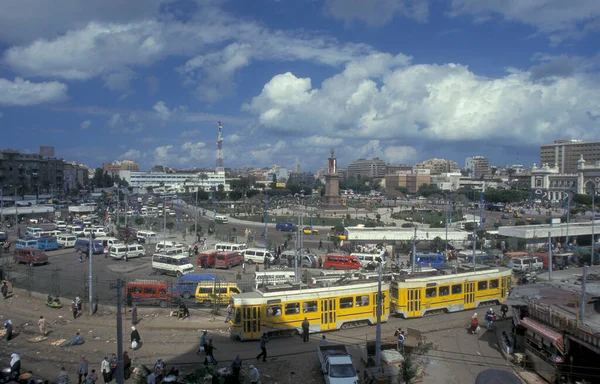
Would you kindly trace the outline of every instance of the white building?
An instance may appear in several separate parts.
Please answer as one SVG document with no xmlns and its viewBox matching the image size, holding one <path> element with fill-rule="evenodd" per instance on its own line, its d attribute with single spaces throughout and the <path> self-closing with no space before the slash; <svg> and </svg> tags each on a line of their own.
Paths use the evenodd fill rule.
<svg viewBox="0 0 600 384">
<path fill-rule="evenodd" d="M 462 175 L 460 172 L 454 172 L 450 173 L 443 173 L 439 175 L 435 175 L 431 176 L 431 184 L 435 184 L 440 190 L 447 191 L 455 191 L 460 187 L 460 183 Z"/>
<path fill-rule="evenodd" d="M 224 171 L 220 172 L 208 172 L 191 174 L 156 172 L 138 172 L 123 170 L 118 173 L 122 179 L 128 182 L 131 187 L 136 188 L 144 189 L 148 187 L 154 187 L 152 188 L 163 187 L 166 189 L 173 189 L 180 190 L 186 187 L 194 188 L 198 187 L 209 192 L 212 188 L 216 188 L 220 185 L 224 185 L 224 191 L 229 191 L 229 184 L 227 184 Z"/>
</svg>

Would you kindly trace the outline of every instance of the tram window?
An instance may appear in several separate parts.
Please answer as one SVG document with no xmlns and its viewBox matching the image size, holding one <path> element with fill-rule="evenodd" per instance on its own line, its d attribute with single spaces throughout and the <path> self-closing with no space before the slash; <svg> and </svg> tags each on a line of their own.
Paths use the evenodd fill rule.
<svg viewBox="0 0 600 384">
<path fill-rule="evenodd" d="M 281 316 L 282 312 L 281 311 L 281 305 L 271 305 L 273 306 L 268 306 L 266 307 L 267 311 L 266 312 L 267 317 L 280 316 Z"/>
<path fill-rule="evenodd" d="M 427 288 L 425 292 L 425 296 L 428 298 L 432 298 L 437 296 L 437 289 L 435 288 Z"/>
<path fill-rule="evenodd" d="M 241 320 L 241 310 L 234 308 L 235 314 L 235 323 L 239 323 Z"/>
<path fill-rule="evenodd" d="M 462 285 L 458 284 L 459 285 L 452 285 L 452 294 L 458 294 L 462 293 Z"/>
<path fill-rule="evenodd" d="M 299 314 L 300 312 L 300 307 L 299 303 L 290 303 L 285 305 L 285 314 L 288 315 Z"/>
<path fill-rule="evenodd" d="M 439 287 L 439 296 L 445 296 L 449 295 L 450 291 L 450 287 L 448 286 L 443 286 Z"/>
<path fill-rule="evenodd" d="M 499 286 L 499 280 L 497 279 L 493 279 L 495 280 L 490 280 L 490 289 L 498 288 Z"/>
<path fill-rule="evenodd" d="M 353 301 L 354 301 L 353 297 L 347 297 L 343 298 L 340 298 L 340 307 L 341 309 L 346 308 L 352 308 L 353 306 Z"/>
<path fill-rule="evenodd" d="M 391 297 L 395 299 L 398 299 L 398 289 L 394 288 L 391 288 Z"/>
<path fill-rule="evenodd" d="M 317 305 L 317 301 L 308 301 L 310 302 L 305 302 L 302 304 L 304 313 L 312 312 L 316 312 L 318 308 Z"/>
<path fill-rule="evenodd" d="M 478 290 L 486 290 L 488 286 L 488 282 L 486 281 L 481 281 L 479 282 L 478 283 Z"/>
<path fill-rule="evenodd" d="M 356 306 L 368 306 L 369 304 L 369 296 L 367 295 L 363 295 L 361 296 L 357 296 L 356 299 Z"/>
</svg>

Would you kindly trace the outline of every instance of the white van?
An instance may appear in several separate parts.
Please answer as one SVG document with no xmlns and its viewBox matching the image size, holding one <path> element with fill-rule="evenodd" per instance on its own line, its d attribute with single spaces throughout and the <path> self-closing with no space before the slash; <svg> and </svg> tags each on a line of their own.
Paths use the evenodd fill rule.
<svg viewBox="0 0 600 384">
<path fill-rule="evenodd" d="M 83 229 L 83 231 L 79 233 L 82 233 L 84 237 L 89 237 L 90 233 L 95 237 L 107 237 L 107 235 L 104 229 L 105 228 L 95 228 L 87 227 Z"/>
<path fill-rule="evenodd" d="M 37 232 L 34 236 L 34 238 L 49 237 L 56 237 L 63 234 L 61 233 L 63 232 L 56 230 L 52 230 L 50 231 L 43 231 Z"/>
<path fill-rule="evenodd" d="M 351 256 L 355 256 L 359 259 L 361 266 L 362 267 L 366 268 L 367 267 L 372 267 L 377 265 L 378 261 L 376 260 L 380 258 L 380 254 L 362 253 L 351 253 Z M 381 261 L 382 261 L 385 267 L 385 263 L 382 257 Z"/>
<path fill-rule="evenodd" d="M 150 244 L 154 244 L 158 242 L 158 237 L 156 233 L 151 231 L 138 231 L 136 235 L 137 239 L 139 243 Z"/>
<path fill-rule="evenodd" d="M 102 245 L 104 248 L 104 253 L 109 253 L 109 250 L 113 245 L 122 244 L 121 240 L 118 239 L 114 237 L 98 237 L 94 240 L 100 241 Z"/>
<path fill-rule="evenodd" d="M 75 235 L 80 234 L 81 230 L 81 227 L 78 225 L 68 225 L 66 228 L 66 230 L 68 233 L 75 234 Z"/>
<path fill-rule="evenodd" d="M 146 255 L 146 251 L 142 245 L 136 244 L 130 244 L 132 245 L 128 245 L 127 257 L 130 258 L 136 258 L 136 257 L 140 258 Z"/>
<path fill-rule="evenodd" d="M 152 267 L 155 272 L 159 274 L 171 274 L 180 277 L 185 274 L 189 273 L 194 272 L 194 267 L 191 263 L 189 257 L 185 255 L 169 255 L 157 253 L 153 255 L 152 262 Z"/>
<path fill-rule="evenodd" d="M 41 232 L 45 231 L 41 228 L 37 227 L 27 227 L 26 232 L 27 236 L 34 237 L 40 232 Z"/>
<path fill-rule="evenodd" d="M 519 257 L 512 259 L 513 269 L 518 271 L 527 272 L 538 270 L 543 268 L 543 263 L 541 259 L 536 257 Z"/>
<path fill-rule="evenodd" d="M 318 266 L 317 259 L 314 255 L 307 254 L 305 253 L 300 255 L 299 254 L 300 259 L 299 264 L 300 262 L 300 267 L 307 268 L 312 268 L 314 264 Z M 296 255 L 294 251 L 286 251 L 281 254 L 281 262 L 283 265 L 294 266 L 295 259 Z"/>
<path fill-rule="evenodd" d="M 119 259 L 127 259 L 128 257 L 128 246 L 124 244 L 117 244 L 109 248 L 109 254 L 112 258 Z"/>
<path fill-rule="evenodd" d="M 73 235 L 62 235 L 57 237 L 57 243 L 60 248 L 69 248 L 74 247 L 77 237 Z"/>
<path fill-rule="evenodd" d="M 249 248 L 242 252 L 245 261 L 250 264 L 258 263 L 262 264 L 266 255 L 271 263 L 274 258 L 272 254 L 267 250 L 263 248 Z"/>
<path fill-rule="evenodd" d="M 56 230 L 58 230 L 62 231 L 66 230 L 67 224 L 65 221 L 55 221 L 54 226 Z"/>
<path fill-rule="evenodd" d="M 238 243 L 218 243 L 216 244 L 215 245 L 215 250 L 220 251 L 228 252 L 233 251 L 237 251 L 241 252 L 247 248 L 246 244 L 244 243 L 236 244 Z"/>
<path fill-rule="evenodd" d="M 255 272 L 255 289 L 268 285 L 273 285 L 284 284 L 289 283 L 295 281 L 295 275 L 294 271 L 262 271 L 258 272 Z"/>
<path fill-rule="evenodd" d="M 158 253 L 162 253 L 163 250 L 169 249 L 177 247 L 178 248 L 186 248 L 187 250 L 187 246 L 184 244 L 172 241 L 161 241 L 157 243 L 156 242 L 155 251 Z"/>
</svg>

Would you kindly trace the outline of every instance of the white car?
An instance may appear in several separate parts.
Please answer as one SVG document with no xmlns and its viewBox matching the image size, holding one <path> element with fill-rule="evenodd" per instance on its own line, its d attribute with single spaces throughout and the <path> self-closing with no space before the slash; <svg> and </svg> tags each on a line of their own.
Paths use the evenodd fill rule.
<svg viewBox="0 0 600 384">
<path fill-rule="evenodd" d="M 64 221 L 55 221 L 54 226 L 56 230 L 65 231 L 67 227 L 67 223 Z"/>
</svg>

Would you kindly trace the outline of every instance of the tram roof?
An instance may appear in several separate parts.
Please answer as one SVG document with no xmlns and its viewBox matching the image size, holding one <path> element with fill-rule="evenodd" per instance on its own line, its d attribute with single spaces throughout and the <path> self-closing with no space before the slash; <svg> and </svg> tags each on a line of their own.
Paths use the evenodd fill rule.
<svg viewBox="0 0 600 384">
<path fill-rule="evenodd" d="M 423 275 L 410 275 L 401 278 L 395 281 L 403 284 L 408 283 L 417 286 L 427 283 L 455 281 L 476 281 L 484 277 L 503 277 L 512 274 L 512 270 L 505 267 L 487 267 L 480 270 L 475 270 L 463 268 L 453 270 L 457 272 L 453 272 L 450 270 L 444 270 L 443 273 Z"/>
<path fill-rule="evenodd" d="M 345 234 L 348 240 L 353 241 L 377 242 L 396 241 L 412 241 L 415 237 L 415 228 L 381 227 L 345 227 Z M 471 232 L 466 231 L 455 228 L 440 228 L 428 228 L 418 227 L 416 230 L 416 239 L 424 241 L 433 240 L 435 237 L 446 238 L 450 241 L 462 241 L 467 240 Z"/>
</svg>

